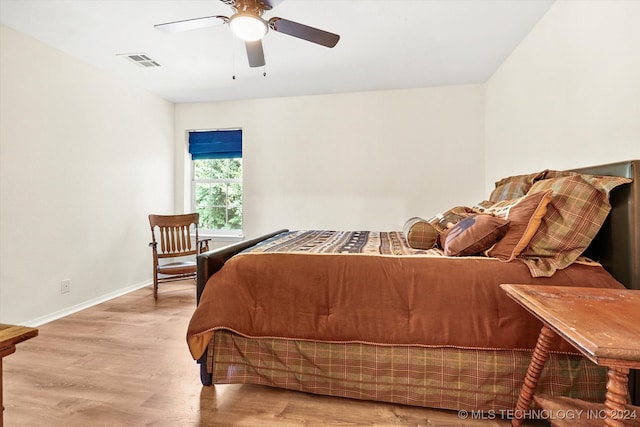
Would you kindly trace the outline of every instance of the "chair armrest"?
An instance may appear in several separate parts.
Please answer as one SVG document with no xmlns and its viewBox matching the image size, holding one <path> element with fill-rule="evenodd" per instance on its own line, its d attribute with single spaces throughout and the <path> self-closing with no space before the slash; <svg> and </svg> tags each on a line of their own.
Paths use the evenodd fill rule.
<svg viewBox="0 0 640 427">
<path fill-rule="evenodd" d="M 198 240 L 198 252 L 201 253 L 208 252 L 209 250 L 209 241 L 213 240 L 210 238 L 203 238 Z"/>
</svg>

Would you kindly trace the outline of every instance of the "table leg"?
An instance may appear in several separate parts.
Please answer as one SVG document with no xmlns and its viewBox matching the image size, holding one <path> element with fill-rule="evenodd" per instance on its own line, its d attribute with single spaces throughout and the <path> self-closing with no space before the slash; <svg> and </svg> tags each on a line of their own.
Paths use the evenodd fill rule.
<svg viewBox="0 0 640 427">
<path fill-rule="evenodd" d="M 552 339 L 556 336 L 555 332 L 545 325 L 542 328 L 536 344 L 528 370 L 523 384 L 521 390 L 514 413 L 514 417 L 511 423 L 513 427 L 522 427 L 525 412 L 529 410 L 532 399 L 540 376 L 543 368 L 548 358 Z"/>
<path fill-rule="evenodd" d="M 628 378 L 629 368 L 609 368 L 607 374 L 608 378 L 605 404 L 606 417 L 604 425 L 608 427 L 625 427 L 624 419 L 627 401 L 628 389 Z"/>
<path fill-rule="evenodd" d="M 4 409 L 3 402 L 3 394 L 2 390 L 3 386 L 2 381 L 3 381 L 2 376 L 2 357 L 0 357 L 0 427 L 3 427 L 3 413 Z"/>
<path fill-rule="evenodd" d="M 3 368 L 2 363 L 2 359 L 7 356 L 15 352 L 15 346 L 10 346 L 8 347 L 0 348 L 0 427 L 3 427 L 3 413 L 4 409 L 3 402 L 3 397 L 2 370 Z"/>
</svg>

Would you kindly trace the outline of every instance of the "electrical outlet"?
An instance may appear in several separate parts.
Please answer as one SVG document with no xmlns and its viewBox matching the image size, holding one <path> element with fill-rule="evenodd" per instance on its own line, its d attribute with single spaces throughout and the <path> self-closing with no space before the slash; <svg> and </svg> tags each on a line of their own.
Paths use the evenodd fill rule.
<svg viewBox="0 0 640 427">
<path fill-rule="evenodd" d="M 60 292 L 62 294 L 68 293 L 72 290 L 70 289 L 71 281 L 70 279 L 66 279 L 61 281 L 61 285 Z"/>
</svg>

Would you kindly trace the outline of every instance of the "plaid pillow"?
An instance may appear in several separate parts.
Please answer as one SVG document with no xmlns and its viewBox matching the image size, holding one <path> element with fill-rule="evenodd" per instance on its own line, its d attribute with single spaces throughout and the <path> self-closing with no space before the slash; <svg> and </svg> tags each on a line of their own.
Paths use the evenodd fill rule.
<svg viewBox="0 0 640 427">
<path fill-rule="evenodd" d="M 415 249 L 431 249 L 436 245 L 439 235 L 439 234 L 435 227 L 424 219 L 417 217 L 413 217 L 406 221 L 403 227 L 403 234 L 409 246 Z"/>
<path fill-rule="evenodd" d="M 550 277 L 559 269 L 563 269 L 575 261 L 589 245 L 606 219 L 611 208 L 608 195 L 610 190 L 621 184 L 631 182 L 630 179 L 619 177 L 596 177 L 585 180 L 581 174 L 573 174 L 565 177 L 541 180 L 535 183 L 529 191 L 531 193 L 547 190 L 553 190 L 552 198 L 538 230 L 520 256 L 529 268 L 533 277 Z"/>
<path fill-rule="evenodd" d="M 494 202 L 513 199 L 524 196 L 535 182 L 545 177 L 547 171 L 545 170 L 540 172 L 523 175 L 517 175 L 504 178 L 495 183 L 495 187 L 488 200 Z"/>
<path fill-rule="evenodd" d="M 571 176 L 579 176 L 584 180 L 599 190 L 604 192 L 607 194 L 614 188 L 622 184 L 631 182 L 632 180 L 627 178 L 611 176 L 593 175 L 580 173 L 576 172 L 566 171 L 546 170 L 545 179 L 550 179 Z"/>
<path fill-rule="evenodd" d="M 474 207 L 474 211 L 487 213 L 510 220 L 510 226 L 504 237 L 486 252 L 487 256 L 494 257 L 507 262 L 517 257 L 526 247 L 538 229 L 550 203 L 553 190 L 546 190 L 510 200 L 506 200 L 491 204 L 484 202 Z"/>
</svg>

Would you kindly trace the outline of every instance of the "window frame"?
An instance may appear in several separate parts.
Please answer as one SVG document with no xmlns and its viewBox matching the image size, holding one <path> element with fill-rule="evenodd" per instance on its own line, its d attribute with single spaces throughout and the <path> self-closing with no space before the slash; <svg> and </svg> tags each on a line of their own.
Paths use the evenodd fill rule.
<svg viewBox="0 0 640 427">
<path fill-rule="evenodd" d="M 190 207 L 192 212 L 197 212 L 196 205 L 196 184 L 201 183 L 219 183 L 230 184 L 235 183 L 240 184 L 242 191 L 241 190 L 240 204 L 242 211 L 241 218 L 242 224 L 240 229 L 235 230 L 209 229 L 199 228 L 199 235 L 204 236 L 212 236 L 221 237 L 224 241 L 226 237 L 231 240 L 244 237 L 244 165 L 243 156 L 227 159 L 240 159 L 242 162 L 242 173 L 240 178 L 203 179 L 196 179 L 195 174 L 195 162 L 199 160 L 213 160 L 211 159 L 196 159 L 190 158 Z M 191 130 L 187 132 L 187 146 L 190 132 L 198 132 L 204 130 Z M 239 128 L 233 129 L 212 129 L 206 131 L 215 131 L 234 130 Z M 230 207 L 227 203 L 226 208 Z M 221 160 L 228 160 L 226 159 L 218 159 Z"/>
</svg>

